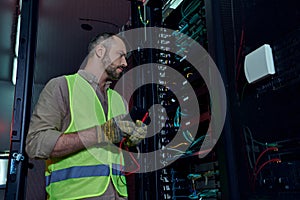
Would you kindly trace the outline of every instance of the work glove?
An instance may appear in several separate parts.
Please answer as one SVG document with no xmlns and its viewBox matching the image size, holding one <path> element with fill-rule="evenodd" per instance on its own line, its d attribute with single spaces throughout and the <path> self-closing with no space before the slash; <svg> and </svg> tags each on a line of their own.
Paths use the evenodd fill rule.
<svg viewBox="0 0 300 200">
<path fill-rule="evenodd" d="M 109 120 L 100 126 L 98 126 L 96 127 L 97 139 L 98 143 L 107 142 L 115 143 L 119 143 L 121 140 L 123 136 L 121 131 L 118 127 L 116 123 L 115 119 L 111 119 Z"/>
<path fill-rule="evenodd" d="M 119 129 L 122 131 L 123 135 L 126 139 L 124 143 L 126 146 L 130 147 L 135 146 L 141 142 L 146 136 L 147 132 L 147 127 L 142 121 L 138 120 L 136 120 L 136 123 L 129 121 L 116 121 L 116 123 Z"/>
</svg>

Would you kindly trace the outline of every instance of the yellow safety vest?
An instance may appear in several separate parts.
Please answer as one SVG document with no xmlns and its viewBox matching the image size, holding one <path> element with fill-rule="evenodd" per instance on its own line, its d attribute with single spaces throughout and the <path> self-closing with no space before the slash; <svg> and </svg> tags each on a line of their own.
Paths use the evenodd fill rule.
<svg viewBox="0 0 300 200">
<path fill-rule="evenodd" d="M 120 158 L 120 154 L 117 148 L 110 143 L 103 147 L 92 147 L 67 156 L 62 158 L 57 158 L 46 161 L 46 189 L 49 199 L 63 200 L 68 199 L 79 199 L 98 196 L 102 195 L 106 190 L 109 184 L 111 178 L 112 182 L 118 193 L 122 196 L 127 196 L 127 190 L 125 178 L 121 171 L 124 161 Z M 68 86 L 71 117 L 71 121 L 65 133 L 66 134 L 76 132 L 100 125 L 112 118 L 121 114 L 125 114 L 126 111 L 122 97 L 115 91 L 111 89 L 107 89 L 108 105 L 108 116 L 106 117 L 101 104 L 94 90 L 89 83 L 78 74 L 66 76 Z"/>
</svg>

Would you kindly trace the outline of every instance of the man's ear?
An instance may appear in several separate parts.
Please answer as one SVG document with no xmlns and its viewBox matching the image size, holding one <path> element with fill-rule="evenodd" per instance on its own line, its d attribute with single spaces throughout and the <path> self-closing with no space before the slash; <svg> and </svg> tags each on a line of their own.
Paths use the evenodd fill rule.
<svg viewBox="0 0 300 200">
<path fill-rule="evenodd" d="M 101 44 L 98 44 L 95 48 L 95 53 L 98 58 L 102 59 L 104 56 L 106 51 L 105 47 Z"/>
</svg>

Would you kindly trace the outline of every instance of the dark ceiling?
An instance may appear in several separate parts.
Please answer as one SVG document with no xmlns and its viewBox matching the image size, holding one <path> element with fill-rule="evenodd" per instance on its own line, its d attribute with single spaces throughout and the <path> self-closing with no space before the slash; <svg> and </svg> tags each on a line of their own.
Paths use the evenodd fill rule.
<svg viewBox="0 0 300 200">
<path fill-rule="evenodd" d="M 49 78 L 68 73 L 76 72 L 85 56 L 87 52 L 87 47 L 89 40 L 99 32 L 119 32 L 121 27 L 129 21 L 130 17 L 130 1 L 126 0 L 71 0 L 58 1 L 44 0 L 40 2 L 37 45 L 35 76 L 35 82 L 43 84 L 49 80 Z M 84 23 L 89 23 L 93 28 L 90 32 L 82 29 L 80 25 Z M 92 19 L 104 22 L 89 21 L 88 22 L 80 20 L 80 18 Z"/>
<path fill-rule="evenodd" d="M 113 32 L 117 33 L 121 30 L 122 26 L 129 22 L 130 18 L 130 1 L 126 0 L 62 0 L 58 1 L 44 0 L 39 0 L 39 7 L 38 32 L 37 41 L 36 60 L 34 76 L 36 84 L 45 84 L 51 78 L 59 75 L 72 73 L 77 71 L 87 52 L 87 47 L 89 40 L 99 32 Z M 1 66 L 0 71 L 0 80 L 11 81 L 12 65 L 10 61 L 12 55 L 13 55 L 11 39 L 13 19 L 15 7 L 15 1 L 0 0 L 0 62 Z M 85 30 L 81 28 L 81 24 L 87 24 L 91 26 L 92 30 Z M 91 19 L 87 21 L 81 19 Z"/>
<path fill-rule="evenodd" d="M 59 75 L 71 73 L 77 71 L 86 53 L 87 45 L 90 39 L 99 32 L 119 32 L 122 26 L 130 22 L 130 17 L 131 13 L 129 0 L 62 0 L 58 1 L 44 0 L 39 0 L 39 9 L 38 32 L 35 71 L 34 75 L 35 83 L 44 84 L 51 78 Z M 299 26 L 299 0 L 288 0 L 284 3 L 279 0 L 236 0 L 233 5 L 241 15 L 236 15 L 235 21 L 236 37 L 236 42 L 238 42 L 243 23 L 246 31 L 246 43 L 249 49 L 254 49 L 265 43 L 269 43 L 280 36 L 290 32 L 289 27 L 293 28 Z M 13 54 L 11 41 L 13 18 L 16 0 L 0 0 L 0 80 L 11 81 L 12 66 L 11 59 Z M 232 12 L 226 11 L 227 18 L 223 17 L 224 24 L 230 24 L 228 29 L 232 30 L 232 25 L 226 21 L 231 22 L 232 18 L 231 16 Z M 84 29 L 80 26 L 83 24 L 89 24 L 93 29 L 89 31 Z M 230 33 L 227 38 L 233 37 L 234 33 Z M 232 42 L 226 46 L 231 47 Z M 80 19 L 90 19 L 86 21 Z M 176 25 L 172 28 L 177 29 Z M 225 6 L 231 6 L 226 4 Z"/>
</svg>

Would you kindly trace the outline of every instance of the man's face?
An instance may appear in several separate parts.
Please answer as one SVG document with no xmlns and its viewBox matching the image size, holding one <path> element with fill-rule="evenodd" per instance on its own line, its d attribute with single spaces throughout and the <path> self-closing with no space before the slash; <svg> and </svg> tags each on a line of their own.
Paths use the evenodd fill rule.
<svg viewBox="0 0 300 200">
<path fill-rule="evenodd" d="M 103 59 L 103 63 L 106 68 L 105 67 L 105 71 L 107 74 L 109 79 L 114 80 L 115 80 L 119 79 L 125 67 L 127 67 L 126 57 L 126 48 L 123 42 L 120 38 L 114 37 L 114 42 L 112 42 L 111 48 L 106 52 L 104 57 Z"/>
</svg>

